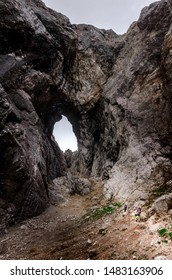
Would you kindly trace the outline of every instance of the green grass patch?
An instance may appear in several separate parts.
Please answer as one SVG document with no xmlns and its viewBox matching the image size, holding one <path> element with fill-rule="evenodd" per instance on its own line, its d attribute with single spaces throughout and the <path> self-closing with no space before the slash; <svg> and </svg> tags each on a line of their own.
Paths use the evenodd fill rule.
<svg viewBox="0 0 172 280">
<path fill-rule="evenodd" d="M 168 244 L 169 238 L 172 239 L 172 232 L 166 229 L 167 228 L 163 228 L 159 230 L 159 234 L 162 238 L 162 242 Z"/>
<path fill-rule="evenodd" d="M 165 228 L 163 228 L 159 230 L 159 234 L 162 238 L 165 234 L 166 236 L 167 230 L 166 228 Z"/>
<path fill-rule="evenodd" d="M 109 206 L 107 206 L 102 208 L 98 208 L 94 210 L 93 209 L 92 216 L 93 217 L 99 217 L 112 213 L 114 211 L 113 207 Z"/>
<path fill-rule="evenodd" d="M 111 203 L 111 205 L 115 207 L 120 208 L 124 205 L 123 204 L 119 202 L 114 202 L 116 203 Z"/>
<path fill-rule="evenodd" d="M 92 220 L 101 218 L 102 217 L 113 213 L 113 212 L 121 207 L 123 206 L 121 205 L 124 205 L 119 202 L 114 202 L 116 203 L 111 203 L 108 205 L 102 206 L 90 211 L 85 215 L 84 216 L 84 221 L 88 220 Z"/>
</svg>

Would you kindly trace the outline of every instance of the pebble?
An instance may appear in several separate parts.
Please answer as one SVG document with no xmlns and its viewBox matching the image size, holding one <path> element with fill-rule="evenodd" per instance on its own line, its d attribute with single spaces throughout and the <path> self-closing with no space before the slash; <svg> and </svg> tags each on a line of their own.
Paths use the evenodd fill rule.
<svg viewBox="0 0 172 280">
<path fill-rule="evenodd" d="M 93 243 L 92 242 L 89 238 L 86 243 L 87 246 L 89 246 Z"/>
<path fill-rule="evenodd" d="M 25 225 L 23 225 L 19 227 L 21 228 L 19 229 L 23 230 L 27 230 L 29 228 Z"/>
<path fill-rule="evenodd" d="M 121 231 L 125 231 L 129 228 L 127 226 L 123 226 L 121 229 Z"/>
<path fill-rule="evenodd" d="M 108 231 L 108 229 L 106 228 L 102 228 L 99 230 L 99 234 L 105 235 Z"/>
</svg>

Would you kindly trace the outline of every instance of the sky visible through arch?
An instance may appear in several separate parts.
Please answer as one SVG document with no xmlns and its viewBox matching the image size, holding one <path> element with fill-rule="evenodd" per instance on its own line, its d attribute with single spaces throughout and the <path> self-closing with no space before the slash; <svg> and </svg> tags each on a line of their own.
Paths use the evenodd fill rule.
<svg viewBox="0 0 172 280">
<path fill-rule="evenodd" d="M 82 24 L 80 23 L 90 24 L 103 29 L 113 29 L 117 34 L 121 34 L 125 33 L 132 22 L 138 20 L 142 8 L 156 1 L 151 0 L 89 0 L 43 0 L 44 3 L 49 7 L 67 16 L 72 24 Z M 77 148 L 76 138 L 72 132 L 72 128 L 64 116 L 61 121 L 55 124 L 54 133 L 53 133 L 61 149 L 64 151 L 67 149 L 76 150 Z"/>
<path fill-rule="evenodd" d="M 68 149 L 73 150 L 71 151 L 75 151 L 78 149 L 77 145 L 77 141 L 76 136 L 75 136 L 73 131 L 72 126 L 65 116 L 62 116 L 62 120 L 60 121 L 55 124 L 53 134 L 61 150 L 64 151 Z"/>
</svg>

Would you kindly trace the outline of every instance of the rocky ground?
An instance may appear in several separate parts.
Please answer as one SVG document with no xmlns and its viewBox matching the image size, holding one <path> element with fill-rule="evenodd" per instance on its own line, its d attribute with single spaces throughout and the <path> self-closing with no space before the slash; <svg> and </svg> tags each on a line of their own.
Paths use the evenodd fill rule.
<svg viewBox="0 0 172 280">
<path fill-rule="evenodd" d="M 172 259 L 172 251 L 171 249 L 172 241 L 168 235 L 160 238 L 158 230 L 162 228 L 170 229 L 171 215 L 161 218 L 154 215 L 146 219 L 147 209 L 143 207 L 142 222 L 136 222 L 133 217 L 133 209 L 131 209 L 127 215 L 123 216 L 122 208 L 119 203 L 109 202 L 105 202 L 101 193 L 100 187 L 97 183 L 88 195 L 83 196 L 77 195 L 69 195 L 57 205 L 52 205 L 41 215 L 25 221 L 21 224 L 17 224 L 6 231 L 6 233 L 0 236 L 0 259 L 48 259 L 57 260 L 61 259 L 68 260 L 105 259 L 103 260 L 118 259 Z M 107 214 L 108 211 L 100 211 L 103 209 L 109 210 L 114 209 Z"/>
</svg>

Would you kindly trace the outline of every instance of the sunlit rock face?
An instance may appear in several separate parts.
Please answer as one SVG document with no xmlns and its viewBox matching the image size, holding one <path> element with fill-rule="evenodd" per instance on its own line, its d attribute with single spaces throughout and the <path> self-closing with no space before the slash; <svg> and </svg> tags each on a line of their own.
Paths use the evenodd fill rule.
<svg viewBox="0 0 172 280">
<path fill-rule="evenodd" d="M 172 54 L 172 8 L 171 1 L 161 1 L 151 5 L 143 10 L 138 21 L 133 23 L 126 34 L 119 36 L 111 30 L 105 31 L 86 25 L 71 25 L 66 17 L 49 9 L 39 0 L 18 0 L 8 1 L 0 1 L 1 16 L 0 21 L 0 136 L 0 219 L 10 223 L 15 216 L 22 219 L 41 213 L 48 204 L 48 185 L 54 178 L 64 175 L 67 169 L 67 165 L 63 154 L 60 150 L 52 135 L 54 125 L 64 114 L 71 123 L 78 141 L 78 155 L 72 165 L 72 169 L 78 174 L 98 177 L 104 181 L 105 187 L 105 196 L 119 199 L 129 197 L 134 200 L 144 198 L 154 187 L 170 185 L 171 169 L 172 126 L 171 122 Z"/>
</svg>

